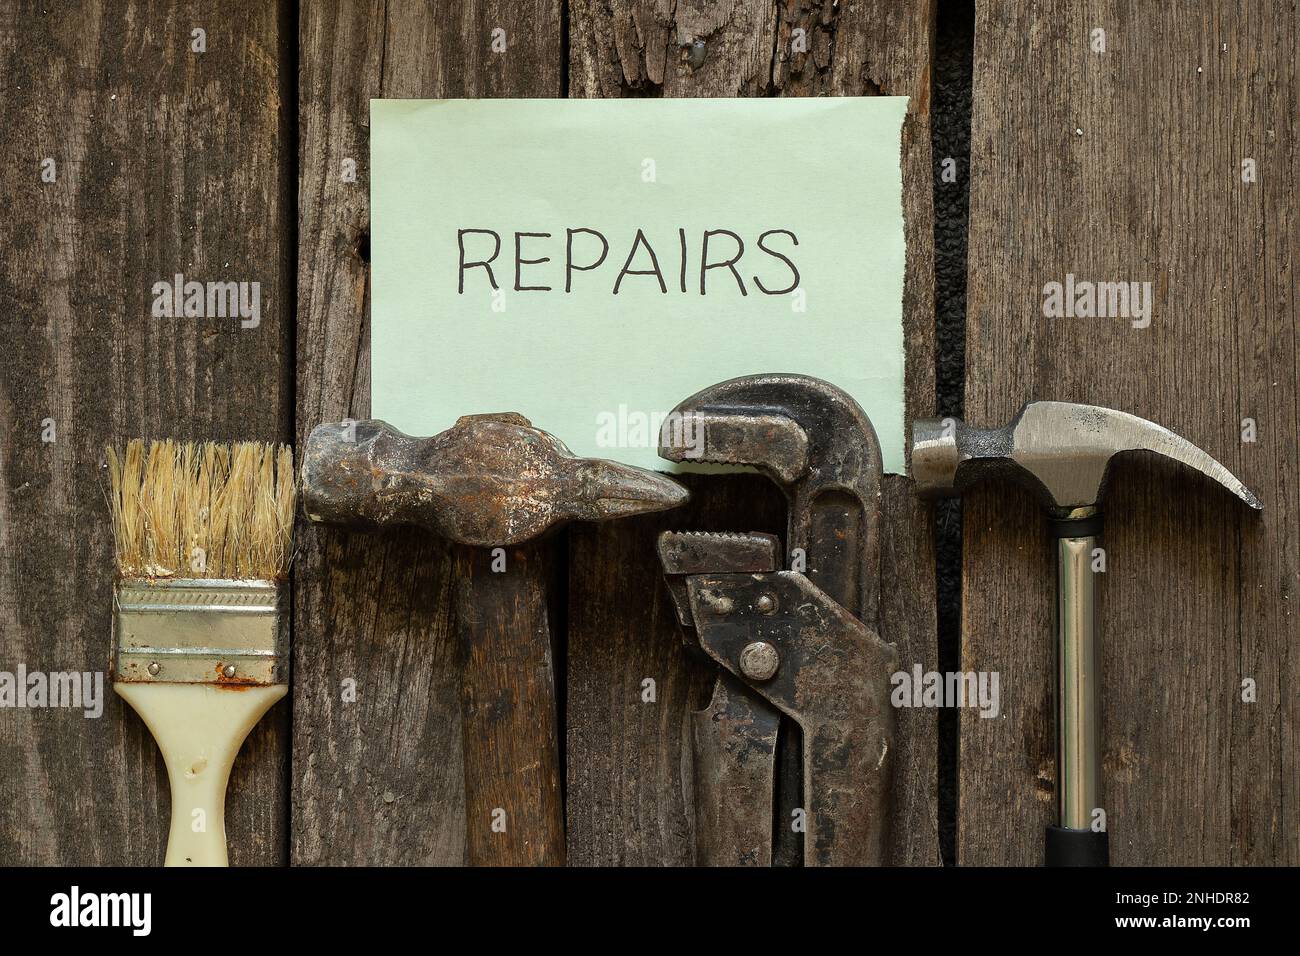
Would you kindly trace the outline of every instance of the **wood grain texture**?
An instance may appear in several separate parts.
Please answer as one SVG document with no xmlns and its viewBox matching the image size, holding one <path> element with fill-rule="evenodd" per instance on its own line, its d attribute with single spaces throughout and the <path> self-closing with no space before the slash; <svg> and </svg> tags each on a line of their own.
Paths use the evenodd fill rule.
<svg viewBox="0 0 1300 956">
<path fill-rule="evenodd" d="M 716 480 L 698 486 L 699 499 L 687 513 L 574 531 L 571 536 L 568 690 L 568 810 L 570 863 L 589 865 L 688 865 L 694 857 L 688 774 L 682 775 L 688 707 L 701 707 L 712 679 L 681 653 L 653 554 L 653 535 L 667 527 L 784 532 L 783 505 L 775 487 Z M 904 213 L 908 252 L 904 297 L 907 418 L 930 413 L 934 405 L 933 231 L 929 123 L 929 78 L 933 23 L 933 4 L 872 2 L 768 3 L 744 0 L 713 4 L 576 0 L 570 6 L 570 95 L 576 97 L 814 95 L 905 95 L 912 98 L 903 132 Z M 886 476 L 883 491 L 884 524 L 881 635 L 899 644 L 900 662 L 936 666 L 936 632 L 932 520 L 901 476 Z M 899 713 L 891 863 L 937 864 L 936 723 L 933 711 L 910 710 Z M 639 683 L 648 676 L 656 679 L 657 703 L 642 704 Z M 801 28 L 808 51 L 793 53 L 792 36 Z M 703 40 L 704 62 L 691 65 L 691 47 Z M 610 594 L 630 596 L 610 606 Z"/>
<path fill-rule="evenodd" d="M 424 533 L 395 533 L 368 540 L 300 525 L 300 552 L 295 585 L 293 822 L 290 857 L 296 864 L 460 864 L 465 852 L 458 671 L 449 609 L 452 569 L 446 547 Z M 369 99 L 409 97 L 556 96 L 562 90 L 559 0 L 368 3 L 344 0 L 300 7 L 298 330 L 297 434 L 300 442 L 317 422 L 369 415 Z M 505 30 L 507 52 L 491 52 L 492 30 Z M 356 182 L 343 181 L 343 160 L 356 160 Z M 356 702 L 345 701 L 343 681 L 356 681 Z"/>
<path fill-rule="evenodd" d="M 1114 864 L 1295 864 L 1300 862 L 1300 825 L 1296 807 L 1300 622 L 1293 613 L 1299 559 L 1295 249 L 1300 246 L 1296 193 L 1297 15 L 1294 5 L 1217 1 L 1186 7 L 1105 0 L 1086 7 L 1055 0 L 1043 4 L 982 3 L 976 22 L 966 412 L 973 424 L 1002 424 L 1029 398 L 1073 400 L 1121 408 L 1162 423 L 1208 450 L 1256 492 L 1266 509 L 1257 517 L 1209 482 L 1166 463 L 1138 460 L 1117 467 L 1108 499 L 1101 623 L 1104 798 Z M 1004 487 L 972 494 L 965 503 L 964 667 L 1000 671 L 1003 717 L 962 716 L 959 860 L 967 864 L 1039 863 L 1043 828 L 1054 812 L 1054 739 L 1051 697 L 1052 564 L 1042 516 L 1026 494 Z M 1085 280 L 1152 282 L 1154 305 L 1149 328 L 1135 328 L 1127 318 L 1043 318 L 1043 286 L 1071 274 Z M 1106 30 L 1106 52 L 1090 50 L 1090 30 Z M 1255 159 L 1258 181 L 1243 183 L 1242 161 Z M 1258 423 L 1258 441 L 1242 441 L 1244 418 Z M 1257 684 L 1257 703 L 1242 703 L 1242 681 Z"/>
<path fill-rule="evenodd" d="M 662 530 L 744 530 L 784 533 L 784 505 L 776 486 L 757 476 L 741 476 L 726 482 L 710 476 L 682 476 L 692 495 L 691 503 L 675 511 L 608 524 L 578 524 L 570 529 L 567 680 L 567 816 L 570 865 L 686 866 L 695 863 L 689 713 L 707 705 L 717 669 L 683 647 L 655 551 L 655 540 Z"/>
<path fill-rule="evenodd" d="M 6 206 L 0 231 L 0 325 L 5 343 L 0 368 L 0 670 L 106 672 L 110 648 L 113 554 L 101 473 L 102 445 L 134 436 L 278 440 L 290 439 L 289 262 L 280 254 L 290 168 L 276 150 L 283 123 L 277 8 L 263 3 L 11 3 L 0 9 L 0 186 Z M 132 710 L 113 694 L 105 674 L 103 717 L 85 720 L 79 710 L 0 710 L 0 864 L 161 865 L 170 811 L 166 769 L 150 734 Z M 281 703 L 253 731 L 234 766 L 226 810 L 231 864 L 281 864 L 285 858 L 288 709 Z M 261 325 L 243 330 L 237 318 L 153 318 L 153 286 L 178 272 L 190 279 L 261 282 Z M 191 30 L 206 31 L 207 52 L 191 52 Z M 42 162 L 53 158 L 56 182 L 42 182 Z M 54 441 L 42 441 L 44 419 L 53 419 Z"/>
<path fill-rule="evenodd" d="M 455 548 L 456 631 L 460 653 L 462 742 L 465 800 L 467 861 L 470 866 L 564 866 L 565 845 L 555 668 L 550 620 L 553 543 L 543 540 L 508 549 Z"/>
</svg>

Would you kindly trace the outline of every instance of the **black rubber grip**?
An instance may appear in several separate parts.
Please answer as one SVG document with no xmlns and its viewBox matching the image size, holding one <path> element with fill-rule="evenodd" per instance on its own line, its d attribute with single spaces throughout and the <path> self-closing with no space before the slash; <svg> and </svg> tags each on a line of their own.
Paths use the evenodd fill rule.
<svg viewBox="0 0 1300 956">
<path fill-rule="evenodd" d="M 1103 521 L 1102 514 L 1099 512 L 1093 515 L 1082 518 L 1057 518 L 1049 519 L 1049 529 L 1053 538 L 1064 538 L 1094 536 L 1098 536 L 1102 533 Z"/>
<path fill-rule="evenodd" d="M 1045 845 L 1045 865 L 1049 867 L 1109 867 L 1109 847 L 1108 834 L 1104 831 L 1070 829 L 1050 825 L 1046 830 Z"/>
</svg>

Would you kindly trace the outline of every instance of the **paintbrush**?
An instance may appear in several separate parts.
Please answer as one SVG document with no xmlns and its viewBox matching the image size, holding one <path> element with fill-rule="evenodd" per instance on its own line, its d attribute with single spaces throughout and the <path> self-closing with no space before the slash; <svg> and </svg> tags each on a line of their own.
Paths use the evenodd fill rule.
<svg viewBox="0 0 1300 956">
<path fill-rule="evenodd" d="M 295 492 L 292 452 L 288 447 L 252 442 L 230 444 L 130 441 L 122 453 L 106 449 L 118 575 L 114 600 L 113 687 L 140 715 L 158 743 L 168 769 L 172 808 L 165 866 L 228 866 L 224 818 L 225 793 L 233 761 L 250 729 L 288 691 L 288 589 L 284 586 L 292 551 Z"/>
</svg>

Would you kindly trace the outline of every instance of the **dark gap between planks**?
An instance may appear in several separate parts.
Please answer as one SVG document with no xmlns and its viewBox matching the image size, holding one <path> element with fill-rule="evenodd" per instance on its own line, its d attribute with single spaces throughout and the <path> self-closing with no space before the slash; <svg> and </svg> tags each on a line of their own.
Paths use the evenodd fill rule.
<svg viewBox="0 0 1300 956">
<path fill-rule="evenodd" d="M 962 416 L 964 403 L 967 245 L 969 217 L 969 169 L 973 73 L 974 1 L 938 3 L 933 67 L 931 131 L 934 184 L 935 308 L 936 330 L 936 413 L 942 416 Z M 953 672 L 961 669 L 960 639 L 962 558 L 962 515 L 960 498 L 935 504 L 935 538 L 939 672 Z M 953 708 L 938 711 L 938 826 L 940 854 L 943 865 L 955 865 L 959 790 L 960 714 Z M 943 182 L 944 160 L 956 160 L 956 182 Z"/>
</svg>

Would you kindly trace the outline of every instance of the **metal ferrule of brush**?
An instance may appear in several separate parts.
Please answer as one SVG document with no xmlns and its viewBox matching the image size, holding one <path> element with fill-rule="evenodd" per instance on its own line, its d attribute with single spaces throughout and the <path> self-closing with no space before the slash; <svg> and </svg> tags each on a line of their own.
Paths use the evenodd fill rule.
<svg viewBox="0 0 1300 956">
<path fill-rule="evenodd" d="M 289 675 L 288 589 L 268 579 L 126 579 L 116 585 L 114 607 L 114 673 L 116 682 L 156 682 L 210 684 L 228 686 L 261 686 L 286 683 Z"/>
</svg>

